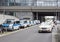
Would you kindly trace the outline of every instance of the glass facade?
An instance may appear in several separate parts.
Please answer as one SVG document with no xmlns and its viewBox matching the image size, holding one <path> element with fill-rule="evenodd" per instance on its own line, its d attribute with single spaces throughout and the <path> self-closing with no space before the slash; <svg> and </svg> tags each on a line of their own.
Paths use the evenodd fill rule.
<svg viewBox="0 0 60 42">
<path fill-rule="evenodd" d="M 60 6 L 60 0 L 58 3 L 58 6 Z"/>
<path fill-rule="evenodd" d="M 60 0 L 0 0 L 0 6 L 60 6 L 59 3 L 60 5 Z"/>
<path fill-rule="evenodd" d="M 8 6 L 8 0 L 0 0 L 0 6 Z"/>
<path fill-rule="evenodd" d="M 37 6 L 57 6 L 57 2 L 56 2 L 48 1 L 50 2 L 44 1 L 37 1 Z"/>
</svg>

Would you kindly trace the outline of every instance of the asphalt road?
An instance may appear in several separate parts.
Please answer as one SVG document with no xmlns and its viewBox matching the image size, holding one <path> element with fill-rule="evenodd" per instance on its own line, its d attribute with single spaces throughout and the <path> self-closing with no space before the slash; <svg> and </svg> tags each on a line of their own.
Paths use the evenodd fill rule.
<svg viewBox="0 0 60 42">
<path fill-rule="evenodd" d="M 0 38 L 0 42 L 52 42 L 52 33 L 38 33 L 39 28 L 37 24 L 36 26 L 28 27 L 28 29 L 23 30 L 16 33 L 11 34 Z"/>
</svg>

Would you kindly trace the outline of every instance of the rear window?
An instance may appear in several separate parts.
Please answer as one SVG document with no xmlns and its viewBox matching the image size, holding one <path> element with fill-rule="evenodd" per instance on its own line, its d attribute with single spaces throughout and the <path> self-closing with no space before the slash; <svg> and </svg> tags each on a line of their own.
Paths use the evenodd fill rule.
<svg viewBox="0 0 60 42">
<path fill-rule="evenodd" d="M 11 22 L 12 21 L 7 21 L 4 23 L 10 24 Z"/>
</svg>

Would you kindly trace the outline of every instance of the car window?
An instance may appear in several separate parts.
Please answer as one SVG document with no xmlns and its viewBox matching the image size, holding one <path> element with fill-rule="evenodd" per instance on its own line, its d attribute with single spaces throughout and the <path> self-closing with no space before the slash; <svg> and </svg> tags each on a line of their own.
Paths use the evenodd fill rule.
<svg viewBox="0 0 60 42">
<path fill-rule="evenodd" d="M 4 23 L 10 24 L 11 22 L 12 21 L 7 21 Z"/>
<path fill-rule="evenodd" d="M 27 23 L 27 21 L 24 21 L 24 23 Z"/>
<path fill-rule="evenodd" d="M 28 22 L 31 23 L 31 21 Z"/>
<path fill-rule="evenodd" d="M 17 24 L 18 24 L 21 22 L 19 21 L 14 22 Z"/>
<path fill-rule="evenodd" d="M 24 24 L 24 21 L 22 20 L 20 20 L 20 24 Z"/>
</svg>

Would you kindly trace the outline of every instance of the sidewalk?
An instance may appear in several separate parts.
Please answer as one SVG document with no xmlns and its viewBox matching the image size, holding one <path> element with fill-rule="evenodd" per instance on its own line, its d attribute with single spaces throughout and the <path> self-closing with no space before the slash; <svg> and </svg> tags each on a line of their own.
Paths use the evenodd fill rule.
<svg viewBox="0 0 60 42">
<path fill-rule="evenodd" d="M 57 26 L 55 24 L 55 26 L 52 33 L 52 42 L 56 42 L 56 38 L 57 32 Z"/>
<path fill-rule="evenodd" d="M 52 33 L 52 42 L 56 42 L 56 37 L 57 33 Z"/>
<path fill-rule="evenodd" d="M 56 42 L 60 42 L 60 25 L 58 23 L 57 28 L 57 34 L 55 34 L 55 40 Z"/>
<path fill-rule="evenodd" d="M 3 37 L 3 36 L 9 35 L 13 33 L 15 33 L 21 30 L 11 31 L 10 32 L 4 32 L 4 33 L 0 34 L 0 37 Z M 21 29 L 22 30 L 22 29 Z"/>
<path fill-rule="evenodd" d="M 28 28 L 34 27 L 32 26 L 30 27 L 28 27 L 23 29 L 15 30 L 17 31 L 6 32 L 2 34 L 0 34 L 0 37 L 6 36 L 12 34 L 20 31 L 30 29 Z M 37 26 L 36 24 L 35 26 Z"/>
<path fill-rule="evenodd" d="M 59 29 L 55 37 L 56 37 L 56 42 L 60 42 L 60 29 Z"/>
</svg>

